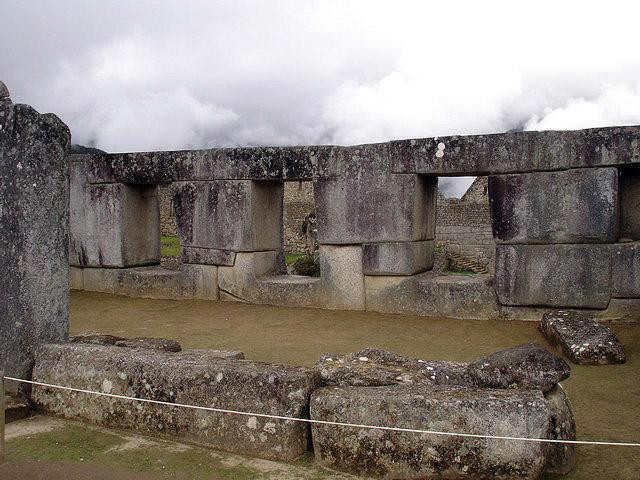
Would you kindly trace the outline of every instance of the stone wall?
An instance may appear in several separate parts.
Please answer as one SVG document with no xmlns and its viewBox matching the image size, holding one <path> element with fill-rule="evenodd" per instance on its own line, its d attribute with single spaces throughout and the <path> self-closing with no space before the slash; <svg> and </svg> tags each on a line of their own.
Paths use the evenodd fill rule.
<svg viewBox="0 0 640 480">
<path fill-rule="evenodd" d="M 68 302 L 69 272 L 68 267 L 69 173 L 67 154 L 70 147 L 70 134 L 68 129 L 54 114 L 41 115 L 28 105 L 13 104 L 5 85 L 0 81 L 0 231 L 0 320 L 0 368 L 5 374 L 22 378 L 30 378 L 34 350 L 39 344 L 64 340 L 68 333 Z"/>
<path fill-rule="evenodd" d="M 169 186 L 163 185 L 158 187 L 158 196 L 160 212 L 160 225 L 161 235 L 166 236 L 174 236 L 178 235 L 176 220 L 173 205 L 173 196 Z"/>
<path fill-rule="evenodd" d="M 609 317 L 639 313 L 640 291 L 632 271 L 638 256 L 637 200 L 640 157 L 640 127 L 617 127 L 567 132 L 532 132 L 406 140 L 349 147 L 325 146 L 232 148 L 189 151 L 76 156 L 75 190 L 85 193 L 71 204 L 74 285 L 90 290 L 101 289 L 140 296 L 140 289 L 132 289 L 137 279 L 144 279 L 144 296 L 179 296 L 183 290 L 196 297 L 271 304 L 451 316 L 461 318 L 524 317 L 536 309 L 550 306 L 594 309 Z M 299 182 L 313 182 L 321 278 L 288 276 L 284 266 L 286 218 L 297 224 L 304 210 L 285 206 L 285 188 L 293 201 L 310 193 L 295 186 Z M 158 187 L 170 184 L 182 251 L 183 270 L 171 273 L 150 265 L 160 262 L 155 243 L 140 240 L 159 237 Z M 496 242 L 496 275 L 459 276 L 439 274 L 433 267 L 439 244 L 448 243 L 451 257 L 469 247 L 489 258 Z M 464 198 L 442 202 L 437 216 L 438 176 L 488 176 L 488 186 L 480 179 Z M 488 234 L 485 190 L 488 194 L 493 241 Z"/>
</svg>

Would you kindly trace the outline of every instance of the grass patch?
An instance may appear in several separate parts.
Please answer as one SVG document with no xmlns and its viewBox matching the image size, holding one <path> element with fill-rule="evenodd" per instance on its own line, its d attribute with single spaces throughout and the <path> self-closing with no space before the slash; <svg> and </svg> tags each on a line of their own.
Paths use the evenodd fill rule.
<svg viewBox="0 0 640 480">
<path fill-rule="evenodd" d="M 287 265 L 291 265 L 295 263 L 299 258 L 305 257 L 306 253 L 290 252 L 285 252 L 285 262 Z"/>
<path fill-rule="evenodd" d="M 475 275 L 477 273 L 470 270 L 450 270 L 448 269 L 443 271 L 443 273 L 451 275 L 464 275 L 468 276 Z"/>
<path fill-rule="evenodd" d="M 161 238 L 161 255 L 164 256 L 176 257 L 180 256 L 181 252 L 181 247 L 179 237 L 176 235 L 162 235 Z"/>
</svg>

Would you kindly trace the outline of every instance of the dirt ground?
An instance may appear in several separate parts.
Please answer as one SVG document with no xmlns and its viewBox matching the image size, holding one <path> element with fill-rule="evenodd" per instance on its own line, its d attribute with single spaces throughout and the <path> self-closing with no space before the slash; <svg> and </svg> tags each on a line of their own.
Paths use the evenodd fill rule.
<svg viewBox="0 0 640 480">
<path fill-rule="evenodd" d="M 71 292 L 71 333 L 90 330 L 124 336 L 160 336 L 179 340 L 185 348 L 210 348 L 242 350 L 249 359 L 310 366 L 326 352 L 343 353 L 367 347 L 377 347 L 420 358 L 463 361 L 527 341 L 546 343 L 533 322 L 477 321 L 376 314 L 367 312 L 353 312 L 260 306 L 220 302 L 136 299 L 88 292 Z M 572 403 L 577 424 L 579 439 L 638 442 L 640 436 L 640 324 L 611 324 L 625 346 L 628 360 L 625 365 L 607 366 L 573 366 L 572 376 L 563 384 Z M 612 479 L 640 479 L 640 449 L 624 447 L 579 446 L 577 467 L 564 479 L 571 480 Z M 31 472 L 33 460 L 64 462 L 52 464 L 50 473 L 64 468 L 98 468 L 102 460 L 96 458 L 87 465 L 53 455 L 47 457 L 34 447 L 27 456 L 20 456 L 23 472 Z M 211 472 L 202 478 L 270 478 L 260 471 L 241 476 L 236 472 Z M 339 478 L 318 470 L 310 478 Z M 176 468 L 171 479 L 190 474 Z M 24 476 L 9 476 L 5 478 L 41 478 Z M 130 479 L 119 472 L 115 478 Z M 125 471 L 131 466 L 124 463 L 120 468 Z M 137 471 L 155 474 L 151 469 Z"/>
</svg>

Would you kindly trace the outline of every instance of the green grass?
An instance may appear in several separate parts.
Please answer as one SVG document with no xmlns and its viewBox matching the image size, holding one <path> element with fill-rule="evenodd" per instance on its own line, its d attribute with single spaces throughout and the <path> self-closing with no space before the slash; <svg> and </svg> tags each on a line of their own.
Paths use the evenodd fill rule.
<svg viewBox="0 0 640 480">
<path fill-rule="evenodd" d="M 164 256 L 178 257 L 181 253 L 181 247 L 179 237 L 176 235 L 162 235 L 161 238 L 161 255 Z"/>
<path fill-rule="evenodd" d="M 131 438 L 114 431 L 88 426 L 73 422 L 65 422 L 63 427 L 48 431 L 24 435 L 7 441 L 5 455 L 8 462 L 17 463 L 36 460 L 41 461 L 58 461 L 89 464 L 109 470 L 115 469 L 150 474 L 155 478 L 162 479 L 179 478 L 193 480 L 276 480 L 310 479 L 326 480 L 336 477 L 330 472 L 324 471 L 314 464 L 312 454 L 308 453 L 298 460 L 290 464 L 287 471 L 271 470 L 271 468 L 260 468 L 260 460 L 253 461 L 249 458 L 210 450 L 202 447 L 181 445 L 156 439 L 146 438 L 151 442 L 127 448 L 120 448 Z M 134 437 L 142 440 L 146 437 Z"/>
<path fill-rule="evenodd" d="M 290 265 L 294 263 L 300 258 L 304 257 L 306 255 L 303 253 L 297 253 L 299 252 L 293 253 L 294 252 L 290 253 L 285 253 L 285 261 L 287 265 Z"/>
</svg>

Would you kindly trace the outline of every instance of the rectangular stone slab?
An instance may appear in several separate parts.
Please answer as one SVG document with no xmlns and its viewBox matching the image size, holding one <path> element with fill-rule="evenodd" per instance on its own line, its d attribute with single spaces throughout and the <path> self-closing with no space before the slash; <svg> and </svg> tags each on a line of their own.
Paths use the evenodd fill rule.
<svg viewBox="0 0 640 480">
<path fill-rule="evenodd" d="M 611 258 L 609 245 L 566 245 L 497 245 L 496 252 L 495 289 L 500 303 L 504 305 L 519 306 L 546 306 L 570 308 L 587 308 L 606 309 L 611 296 Z"/>
<path fill-rule="evenodd" d="M 618 168 L 592 168 L 549 172 L 490 176 L 488 186 L 494 238 L 497 243 L 516 244 L 582 243 L 611 243 L 619 237 L 619 207 Z"/>
<path fill-rule="evenodd" d="M 219 180 L 202 182 L 179 182 L 174 184 L 174 208 L 182 246 L 235 251 L 278 250 L 282 245 L 282 220 L 283 182 L 262 182 L 246 180 Z"/>
<path fill-rule="evenodd" d="M 621 243 L 612 245 L 611 249 L 612 261 L 612 296 L 619 298 L 640 298 L 640 242 L 632 242 L 630 243 Z"/>
<path fill-rule="evenodd" d="M 313 393 L 311 400 L 311 419 L 413 429 L 538 438 L 548 438 L 551 427 L 551 407 L 540 391 L 491 390 L 455 387 L 408 385 L 378 387 L 325 387 Z M 498 478 L 511 479 L 535 479 L 542 473 L 548 452 L 546 444 L 487 439 L 475 439 L 317 424 L 312 424 L 312 435 L 316 461 L 329 468 L 369 478 L 400 479 Z"/>
<path fill-rule="evenodd" d="M 576 311 L 564 310 L 559 310 L 545 313 L 540 324 L 540 329 L 545 337 L 553 344 L 560 346 L 564 355 L 576 364 L 598 365 L 623 363 L 627 360 L 623 347 L 617 337 L 609 327 L 598 323 L 593 316 Z"/>
<path fill-rule="evenodd" d="M 437 177 L 363 173 L 357 176 L 346 176 L 338 178 L 317 181 L 314 186 L 318 232 L 317 236 L 319 244 L 347 244 L 381 242 L 407 242 L 433 239 L 435 235 L 435 220 Z"/>
<path fill-rule="evenodd" d="M 429 270 L 433 267 L 434 255 L 434 240 L 427 241 L 407 242 L 368 243 L 362 245 L 363 265 L 363 275 L 413 275 L 424 271 Z"/>
<path fill-rule="evenodd" d="M 515 132 L 485 135 L 454 136 L 403 140 L 390 142 L 390 152 L 393 172 L 451 176 L 464 175 L 485 175 L 560 170 L 573 168 L 640 164 L 640 126 L 600 128 L 570 131 Z"/>
<path fill-rule="evenodd" d="M 34 379 L 43 382 L 102 392 L 163 401 L 293 417 L 307 417 L 310 393 L 317 387 L 315 378 L 310 369 L 240 360 L 220 359 L 199 351 L 179 353 L 84 344 L 43 345 L 35 356 Z M 277 460 L 293 461 L 308 449 L 309 427 L 303 423 L 166 406 L 56 390 L 44 387 L 34 387 L 32 398 L 38 407 L 47 413 L 138 433 L 198 443 L 226 451 Z"/>
<path fill-rule="evenodd" d="M 88 183 L 87 163 L 79 156 L 72 156 L 73 160 L 70 164 L 70 222 L 69 261 L 72 266 L 120 268 L 156 264 L 160 262 L 160 220 L 157 187 L 127 185 L 122 183 L 94 184 Z"/>
<path fill-rule="evenodd" d="M 68 290 L 69 260 L 68 256 L 69 170 L 67 155 L 70 144 L 70 131 L 54 114 L 41 115 L 28 105 L 13 105 L 8 97 L 0 98 L 0 231 L 0 336 L 0 368 L 7 375 L 30 378 L 33 350 L 39 343 L 65 340 L 68 334 Z M 0 93 L 9 94 L 0 81 Z"/>
</svg>

